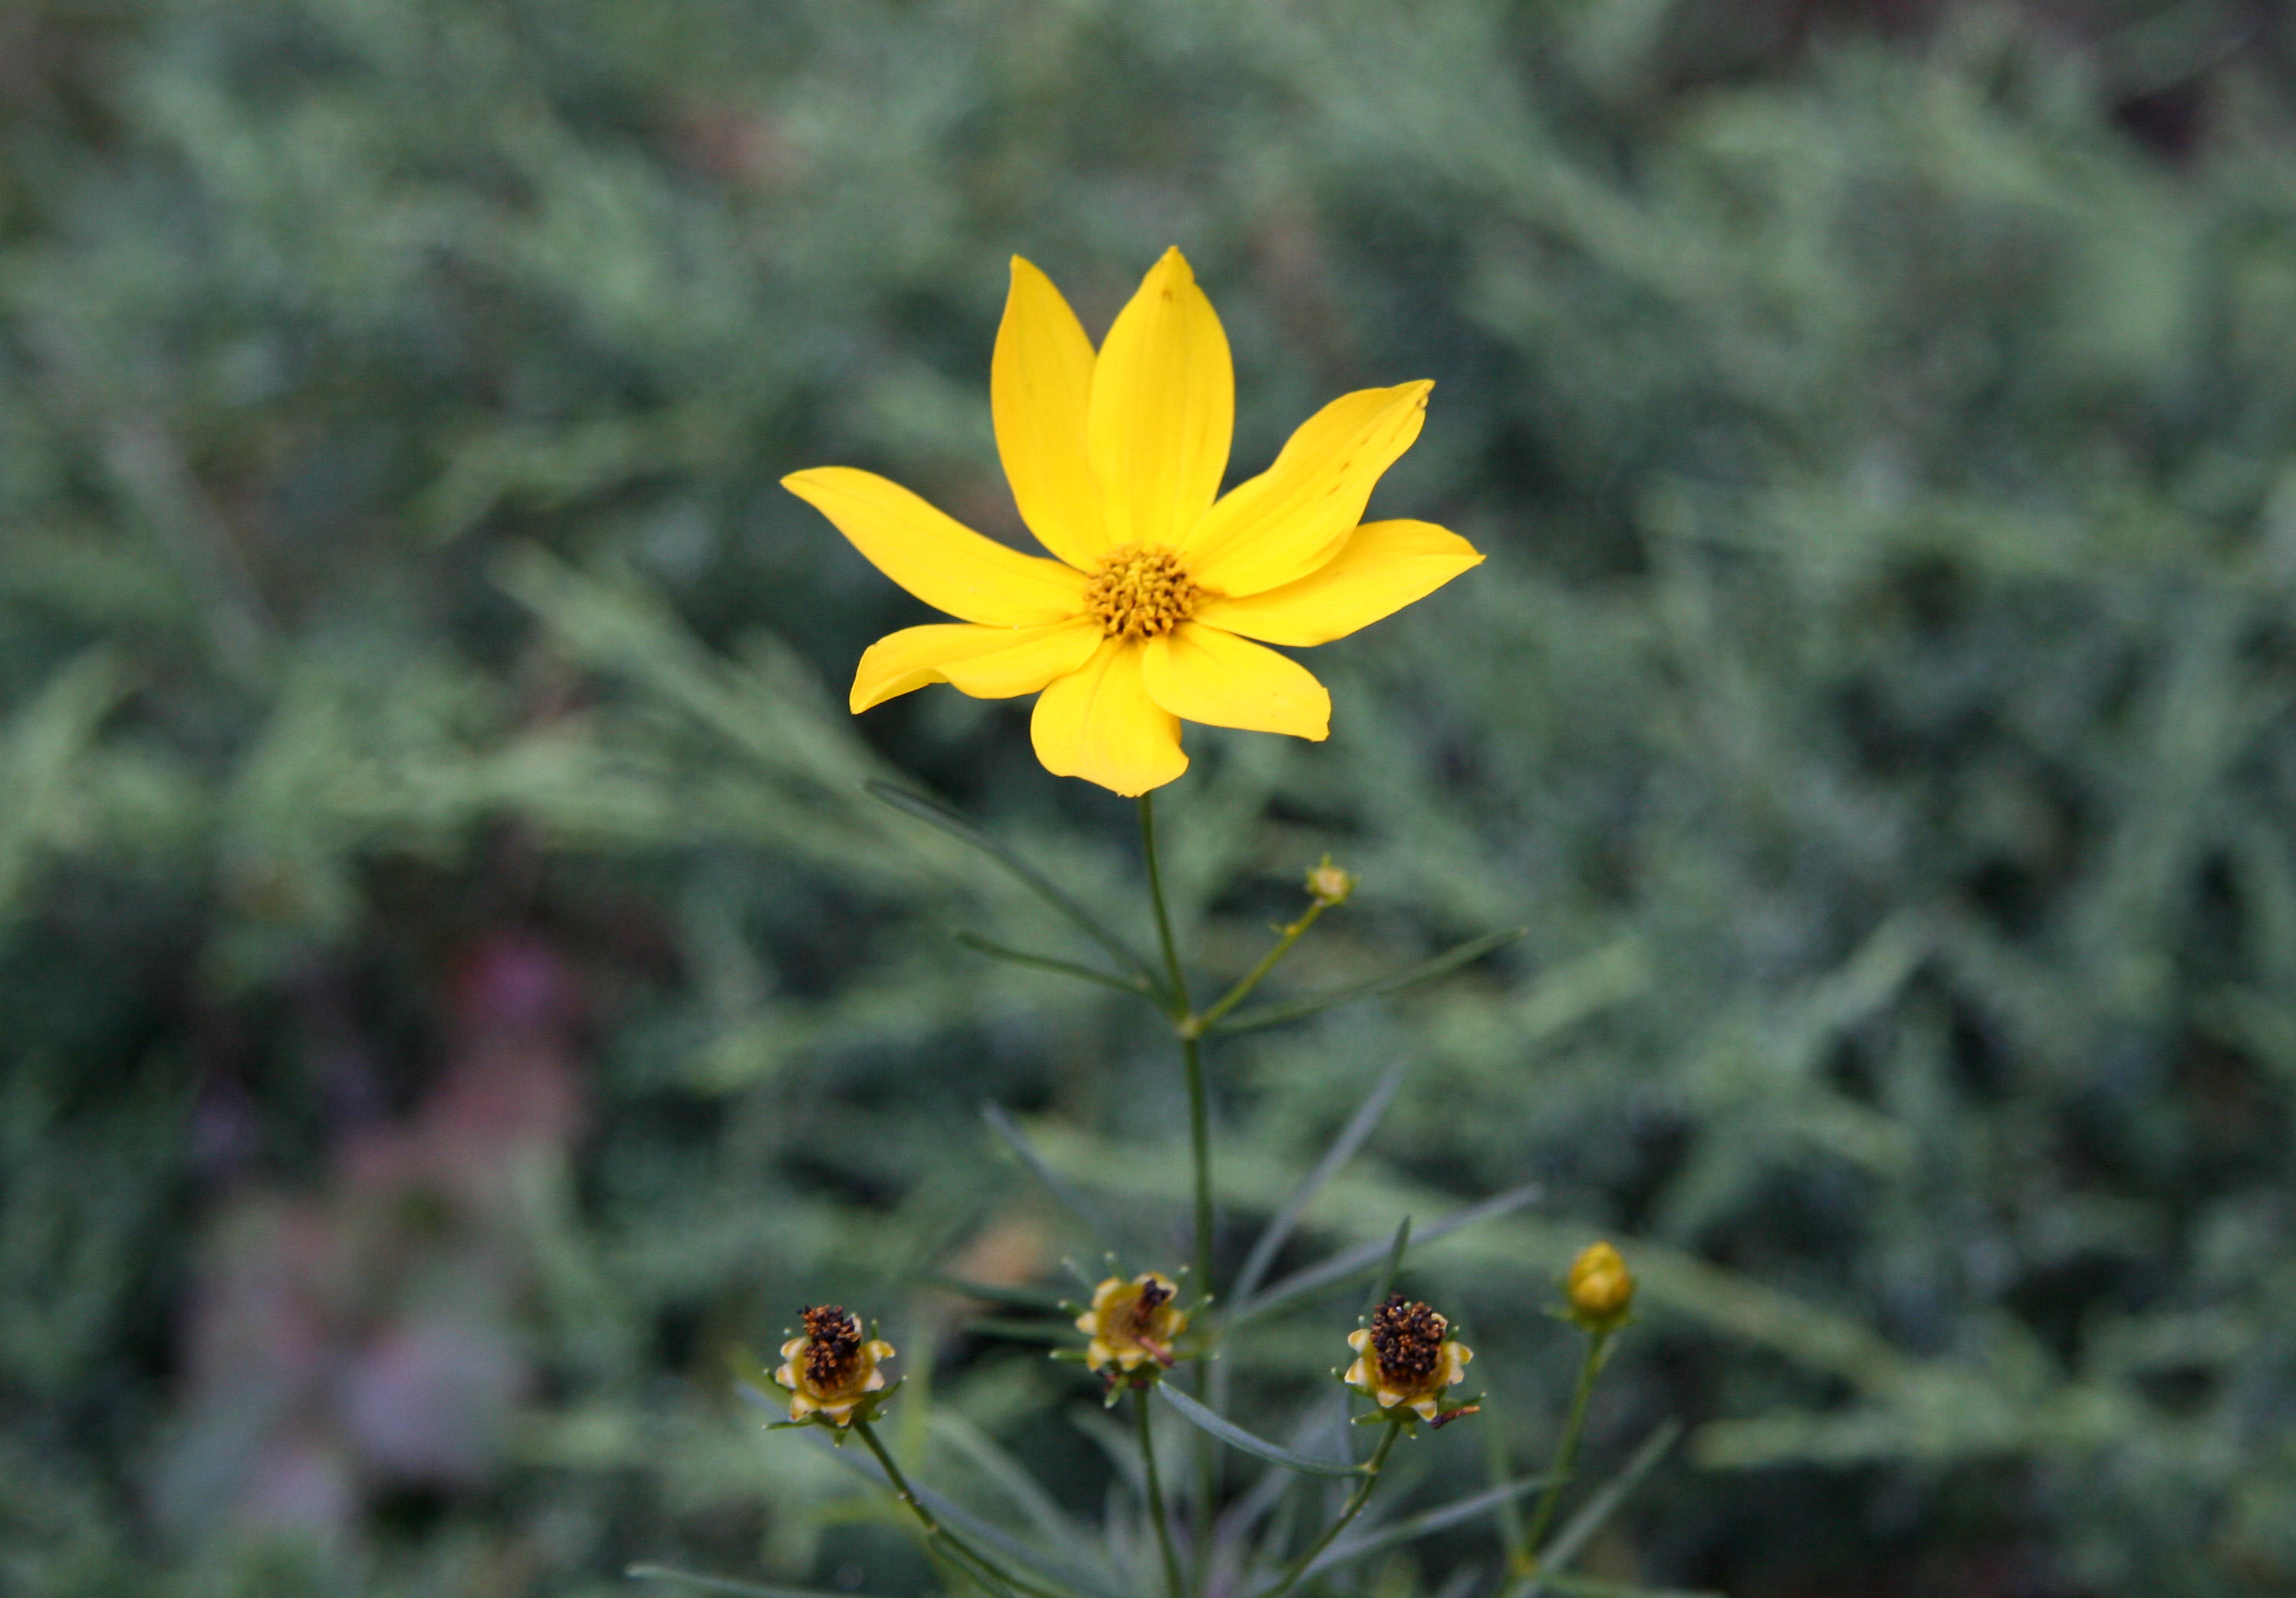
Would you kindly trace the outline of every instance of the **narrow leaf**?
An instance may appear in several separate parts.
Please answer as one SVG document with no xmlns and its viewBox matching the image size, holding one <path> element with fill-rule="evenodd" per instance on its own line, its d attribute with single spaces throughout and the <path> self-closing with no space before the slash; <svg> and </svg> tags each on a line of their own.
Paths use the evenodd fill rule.
<svg viewBox="0 0 2296 1598">
<path fill-rule="evenodd" d="M 872 796 L 988 856 L 1146 981 L 1151 991 L 1161 997 L 1163 988 L 1153 967 L 1088 911 L 998 840 L 957 812 L 936 801 L 880 780 L 866 782 L 864 789 Z"/>
<path fill-rule="evenodd" d="M 1242 1325 L 1375 1266 L 1387 1255 L 1391 1244 L 1370 1242 L 1278 1281 L 1250 1300 L 1239 1303 L 1227 1318 L 1228 1327 Z M 1435 1221 L 1417 1234 L 1417 1242 L 1423 1247 L 1464 1227 L 1513 1211 L 1536 1201 L 1543 1192 L 1539 1184 L 1531 1183 L 1463 1209 Z"/>
<path fill-rule="evenodd" d="M 1157 1393 L 1180 1415 L 1216 1438 L 1236 1449 L 1301 1473 L 1334 1478 L 1347 1478 L 1360 1475 L 1360 1467 L 1351 1463 L 1320 1460 L 1300 1455 L 1259 1438 L 1230 1422 L 1178 1389 L 1169 1381 L 1156 1383 Z"/>
<path fill-rule="evenodd" d="M 1670 1419 L 1659 1426 L 1623 1469 L 1587 1499 L 1544 1550 L 1538 1553 L 1538 1566 L 1521 1598 L 1535 1598 L 1545 1588 L 1544 1570 L 1564 1571 L 1675 1443 L 1682 1430 L 1680 1422 Z"/>
<path fill-rule="evenodd" d="M 1486 934 L 1399 972 L 1289 1003 L 1260 1007 L 1224 1020 L 1207 1028 L 1211 1034 L 1233 1034 L 1300 1020 L 1331 1007 L 1389 994 L 1438 977 L 1527 935 L 1529 928 L 1515 928 Z"/>
<path fill-rule="evenodd" d="M 1160 994 L 1143 978 L 1120 978 L 1072 962 L 1010 948 L 965 930 L 955 933 L 955 942 L 973 951 L 1018 965 L 1047 971 L 1155 1001 L 1160 1001 Z"/>
<path fill-rule="evenodd" d="M 1002 1490 L 1028 1518 L 1038 1534 L 1055 1546 L 1082 1549 L 1088 1545 L 1077 1522 L 1065 1512 L 1024 1468 L 983 1429 L 951 1409 L 934 1409 L 928 1422 L 934 1434 Z"/>
<path fill-rule="evenodd" d="M 1069 1322 L 1029 1321 L 999 1317 L 985 1317 L 964 1323 L 962 1330 L 970 1334 L 1021 1342 L 1058 1343 L 1076 1340 L 1077 1336 Z"/>
<path fill-rule="evenodd" d="M 1722 1598 L 1721 1594 L 1704 1591 L 1666 1588 L 1652 1588 L 1561 1573 L 1549 1573 L 1543 1578 L 1545 1586 L 1567 1598 Z"/>
<path fill-rule="evenodd" d="M 627 1566 L 625 1575 L 633 1579 L 675 1582 L 703 1591 L 743 1595 L 747 1598 L 834 1598 L 818 1590 L 756 1583 L 688 1571 L 659 1564 L 641 1562 Z"/>
<path fill-rule="evenodd" d="M 1552 1478 L 1543 1474 L 1491 1487 L 1447 1504 L 1394 1522 L 1355 1538 L 1341 1540 L 1309 1565 L 1308 1574 L 1324 1571 L 1450 1527 L 1499 1508 L 1544 1487 Z"/>
<path fill-rule="evenodd" d="M 1034 1150 L 1019 1127 L 1002 1108 L 992 1103 L 982 1105 L 981 1117 L 1016 1155 L 1053 1197 L 1070 1211 L 1104 1249 L 1115 1248 L 1114 1229 L 1098 1209 Z"/>
<path fill-rule="evenodd" d="M 1067 1591 L 1092 1594 L 1095 1598 L 1119 1598 L 1101 1577 L 1070 1561 L 1063 1554 L 1038 1548 L 932 1490 L 913 1482 L 917 1499 L 946 1528 L 1017 1564 Z M 891 1485 L 877 1463 L 857 1450 L 839 1449 L 828 1437 L 816 1435 L 811 1439 L 825 1455 L 857 1477 L 891 1493 Z"/>
<path fill-rule="evenodd" d="M 1399 1085 L 1406 1066 L 1399 1061 L 1385 1071 L 1311 1172 L 1304 1178 L 1258 1239 L 1230 1290 L 1230 1297 L 1240 1303 L 1250 1299 L 1312 1201 L 1360 1149 L 1384 1114 Z"/>
<path fill-rule="evenodd" d="M 920 1272 L 919 1280 L 955 1294 L 992 1304 L 1054 1312 L 1063 1308 L 1062 1295 L 1045 1289 L 984 1282 L 939 1271 Z"/>
</svg>

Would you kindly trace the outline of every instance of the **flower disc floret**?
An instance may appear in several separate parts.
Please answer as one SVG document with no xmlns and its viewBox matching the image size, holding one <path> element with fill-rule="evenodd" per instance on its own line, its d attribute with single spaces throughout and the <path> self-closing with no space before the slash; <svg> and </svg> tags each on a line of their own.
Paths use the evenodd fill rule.
<svg viewBox="0 0 2296 1598">
<path fill-rule="evenodd" d="M 774 1373 L 775 1382 L 791 1393 L 791 1419 L 797 1423 L 816 1419 L 840 1427 L 849 1425 L 865 1398 L 887 1387 L 879 1364 L 896 1356 L 891 1344 L 866 1337 L 858 1317 L 839 1306 L 805 1307 L 801 1315 L 805 1332 L 784 1342 L 780 1351 L 783 1363 Z"/>
<path fill-rule="evenodd" d="M 1131 1280 L 1110 1277 L 1096 1287 L 1089 1310 L 1076 1319 L 1077 1329 L 1089 1336 L 1086 1364 L 1097 1373 L 1110 1367 L 1129 1375 L 1149 1363 L 1161 1369 L 1174 1364 L 1173 1344 L 1188 1325 L 1189 1315 L 1176 1307 L 1177 1283 L 1158 1272 L 1145 1272 Z"/>
<path fill-rule="evenodd" d="M 1136 640 L 1163 636 L 1191 618 L 1202 592 L 1170 549 L 1133 545 L 1110 553 L 1089 578 L 1084 590 L 1086 613 L 1099 624 L 1103 636 Z"/>
<path fill-rule="evenodd" d="M 1441 1393 L 1463 1379 L 1465 1366 L 1473 1357 L 1472 1350 L 1448 1336 L 1448 1320 L 1423 1302 L 1408 1299 L 1393 1293 L 1374 1311 L 1369 1324 L 1349 1334 L 1349 1344 L 1357 1356 L 1343 1376 L 1348 1384 L 1372 1397 L 1382 1413 L 1405 1406 L 1426 1421 L 1438 1422 Z"/>
</svg>

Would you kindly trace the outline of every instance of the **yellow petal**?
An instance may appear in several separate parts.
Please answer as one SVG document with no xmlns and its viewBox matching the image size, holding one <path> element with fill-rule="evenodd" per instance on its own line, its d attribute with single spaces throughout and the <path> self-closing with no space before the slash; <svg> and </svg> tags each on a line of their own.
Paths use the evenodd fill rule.
<svg viewBox="0 0 2296 1598">
<path fill-rule="evenodd" d="M 1249 730 L 1285 733 L 1319 742 L 1328 735 L 1331 699 L 1322 684 L 1306 669 L 1287 658 L 1213 627 L 1190 622 L 1145 644 L 1141 675 L 1149 694 L 1160 706 L 1185 720 Z"/>
<path fill-rule="evenodd" d="M 1095 356 L 1090 341 L 1070 307 L 1047 277 L 1017 255 L 1012 259 L 1010 290 L 992 356 L 991 404 L 998 451 L 1022 519 L 1043 545 L 1074 567 L 1089 571 L 1109 545 L 1103 521 L 1101 490 L 1086 450 L 1086 422 Z"/>
<path fill-rule="evenodd" d="M 1088 455 L 1101 488 L 1108 540 L 1111 546 L 1142 544 L 1176 548 L 1213 501 L 1226 466 L 1233 427 L 1234 388 L 1230 351 L 1218 319 L 1177 248 L 1159 260 L 1110 330 L 1094 371 L 1087 422 Z"/>
<path fill-rule="evenodd" d="M 1305 577 L 1331 558 L 1359 520 L 1378 479 L 1416 439 L 1423 420 L 1430 382 L 1417 381 L 1393 388 L 1356 391 L 1328 404 L 1295 431 L 1269 470 L 1226 494 L 1187 534 L 1179 552 L 1193 578 L 1205 587 L 1231 596 L 1256 594 Z"/>
<path fill-rule="evenodd" d="M 856 715 L 885 701 L 933 683 L 947 681 L 974 698 L 1004 698 L 1035 692 L 1081 665 L 1095 649 L 1102 635 L 1088 622 L 1068 621 L 1021 629 L 941 623 L 904 629 L 874 643 L 861 658 L 849 697 L 850 709 Z"/>
<path fill-rule="evenodd" d="M 1189 764 L 1180 747 L 1178 719 L 1151 700 L 1140 681 L 1141 647 L 1123 639 L 1106 639 L 1081 668 L 1047 686 L 1037 700 L 1031 723 L 1032 740 L 1041 762 L 1054 774 L 1082 777 L 1127 797 L 1136 796 L 1176 779 Z"/>
<path fill-rule="evenodd" d="M 783 478 L 782 485 L 821 511 L 872 563 L 914 595 L 945 612 L 972 622 L 1007 627 L 1045 624 L 1080 614 L 1085 578 L 1059 562 L 1021 553 L 965 528 L 909 491 L 873 473 L 844 467 L 809 469 Z"/>
<path fill-rule="evenodd" d="M 1217 597 L 1198 602 L 1193 616 L 1200 622 L 1265 642 L 1294 646 L 1314 645 L 1344 636 L 1425 596 L 1463 571 L 1480 563 L 1483 557 L 1462 538 L 1439 527 L 1414 520 L 1365 523 L 1355 529 L 1334 556 L 1310 575 L 1276 588 L 1242 597 Z"/>
</svg>

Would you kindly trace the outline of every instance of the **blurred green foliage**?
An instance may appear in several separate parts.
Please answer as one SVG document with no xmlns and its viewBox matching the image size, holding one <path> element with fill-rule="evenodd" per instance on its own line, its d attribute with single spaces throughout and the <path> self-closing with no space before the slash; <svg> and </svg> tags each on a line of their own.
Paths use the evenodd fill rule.
<svg viewBox="0 0 2296 1598">
<path fill-rule="evenodd" d="M 912 1358 L 906 1445 L 960 1487 L 991 1436 L 1091 1499 L 1106 1476 L 1062 1376 L 914 1285 L 938 1261 L 1025 1278 L 1066 1249 L 971 1119 L 996 1098 L 1152 1236 L 1177 1235 L 1177 1073 L 1123 1005 L 967 956 L 950 929 L 1057 949 L 1064 934 L 952 848 L 858 796 L 871 775 L 933 785 L 1066 880 L 1136 913 L 1127 807 L 1035 766 L 1018 714 L 936 689 L 852 721 L 841 685 L 869 639 L 923 617 L 774 480 L 811 463 L 878 466 L 992 532 L 1019 536 L 989 444 L 985 373 L 1008 253 L 1046 266 L 1097 331 L 1163 246 L 1188 251 L 1237 348 L 1241 471 L 1340 388 L 1435 377 L 1431 422 L 1374 507 L 1448 521 L 1493 557 L 1430 602 L 1313 658 L 1340 707 L 1326 745 L 1214 733 L 1165 807 L 1191 935 L 1240 971 L 1324 849 L 1365 879 L 1286 971 L 1305 990 L 1522 920 L 1529 939 L 1432 992 L 1220 1049 L 1224 1197 L 1240 1217 L 1272 1205 L 1390 1061 L 1413 1065 L 1386 1131 L 1310 1217 L 1326 1243 L 1537 1177 L 1544 1209 L 1430 1250 L 1420 1273 L 1464 1311 L 1517 1463 L 1546 1446 L 1568 1378 L 1567 1332 L 1538 1313 L 1570 1250 L 1610 1232 L 1644 1274 L 1646 1309 L 1595 1418 L 1594 1465 L 1669 1412 L 1695 1428 L 1598 1569 L 1748 1594 L 2264 1594 L 2296 1585 L 2296 78 L 2284 14 L 2226 0 L 1866 15 L 1702 0 L 1341 0 L 1280 7 L 1227 0 L 20 0 L 0 32 L 0 1589 L 28 1594 L 608 1594 L 634 1557 L 905 1590 L 924 1572 L 807 1447 L 758 1436 L 728 1395 L 803 1300 L 866 1301 Z M 1345 1307 L 1324 1304 L 1264 1332 L 1236 1373 L 1296 1397 L 1337 1361 Z M 1377 1577 L 1399 1594 L 1489 1553 L 1479 1532 Z M 1420 1451 L 1431 1492 L 1482 1469 L 1456 1431 Z"/>
</svg>

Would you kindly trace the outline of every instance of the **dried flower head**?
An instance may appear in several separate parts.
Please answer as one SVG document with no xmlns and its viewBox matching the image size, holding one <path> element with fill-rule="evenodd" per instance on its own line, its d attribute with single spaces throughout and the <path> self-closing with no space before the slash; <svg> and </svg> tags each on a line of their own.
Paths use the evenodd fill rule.
<svg viewBox="0 0 2296 1598">
<path fill-rule="evenodd" d="M 1423 1419 L 1437 1422 L 1472 1409 L 1439 1414 L 1440 1394 L 1463 1379 L 1465 1365 L 1473 1358 L 1473 1351 L 1449 1336 L 1447 1319 L 1425 1304 L 1394 1292 L 1374 1312 L 1369 1325 L 1350 1334 L 1348 1342 L 1357 1356 L 1343 1376 L 1348 1384 L 1373 1397 L 1382 1413 L 1405 1405 Z"/>
<path fill-rule="evenodd" d="M 1598 1242 L 1581 1251 L 1571 1266 L 1565 1283 L 1572 1319 L 1589 1331 L 1610 1330 L 1623 1323 L 1630 1309 L 1636 1284 L 1618 1250 L 1607 1242 Z"/>
<path fill-rule="evenodd" d="M 780 1351 L 784 1363 L 774 1373 L 774 1381 L 790 1392 L 791 1422 L 823 1421 L 840 1427 L 849 1425 L 868 1396 L 886 1389 L 886 1379 L 877 1365 L 896 1354 L 891 1344 L 865 1337 L 859 1318 L 840 1306 L 807 1307 L 801 1313 L 804 1333 L 783 1343 Z"/>
<path fill-rule="evenodd" d="M 1188 1315 L 1176 1307 L 1177 1283 L 1158 1272 L 1145 1272 L 1129 1281 L 1111 1276 L 1096 1287 L 1090 1308 L 1074 1324 L 1091 1339 L 1086 1354 L 1088 1367 L 1099 1372 L 1112 1364 L 1122 1373 L 1132 1373 L 1146 1364 L 1167 1368 L 1174 1362 L 1173 1344 L 1188 1324 Z"/>
<path fill-rule="evenodd" d="M 1031 556 L 985 538 L 882 477 L 840 466 L 802 471 L 783 479 L 893 581 L 958 621 L 910 627 L 882 639 L 863 654 L 849 696 L 853 712 L 941 681 L 978 698 L 1039 694 L 1030 724 L 1034 746 L 1046 769 L 1135 796 L 1174 780 L 1188 766 L 1179 736 L 1183 720 L 1322 740 L 1328 733 L 1329 694 L 1308 670 L 1263 645 L 1310 646 L 1341 638 L 1423 597 L 1483 558 L 1456 535 L 1421 520 L 1358 521 L 1376 480 L 1417 438 L 1431 383 L 1417 381 L 1343 395 L 1304 422 L 1266 471 L 1222 494 L 1234 414 L 1232 357 L 1218 316 L 1176 249 L 1156 262 L 1096 351 L 1071 309 L 1043 272 L 1016 257 L 990 373 L 990 406 L 999 453 L 1022 520 L 1054 560 Z"/>
</svg>

